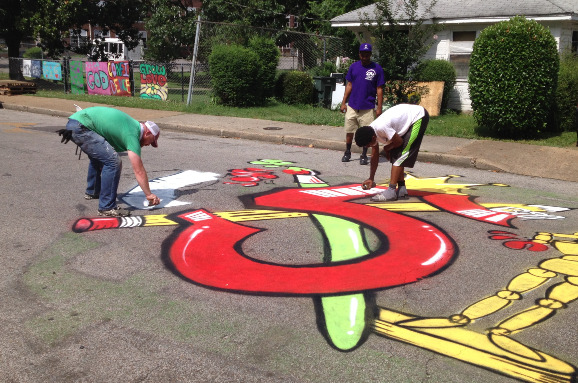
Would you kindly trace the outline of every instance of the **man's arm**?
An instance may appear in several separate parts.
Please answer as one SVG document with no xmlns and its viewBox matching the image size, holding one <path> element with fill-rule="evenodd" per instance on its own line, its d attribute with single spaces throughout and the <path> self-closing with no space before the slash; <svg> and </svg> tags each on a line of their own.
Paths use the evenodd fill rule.
<svg viewBox="0 0 578 383">
<path fill-rule="evenodd" d="M 149 205 L 157 205 L 160 203 L 160 199 L 156 195 L 151 192 L 149 184 L 148 176 L 143 164 L 141 157 L 134 152 L 130 151 L 127 152 L 130 161 L 138 184 L 141 188 L 145 195 L 147 200 L 149 201 Z"/>
<path fill-rule="evenodd" d="M 346 103 L 351 93 L 352 89 L 352 82 L 350 81 L 346 84 L 344 95 L 341 106 L 340 110 L 344 113 L 347 111 L 347 107 Z"/>
<path fill-rule="evenodd" d="M 377 87 L 377 103 L 376 114 L 376 118 L 380 116 L 382 114 L 383 94 L 383 86 L 379 86 L 381 87 Z"/>
<path fill-rule="evenodd" d="M 372 151 L 370 163 L 370 174 L 368 179 L 362 183 L 362 188 L 367 190 L 372 188 L 376 186 L 376 184 L 374 181 L 376 171 L 378 167 L 379 161 L 379 145 L 376 141 L 376 145 L 371 146 Z"/>
<path fill-rule="evenodd" d="M 403 144 L 403 139 L 396 132 L 389 142 L 385 145 L 383 150 L 386 155 L 386 156 L 389 161 L 389 152 L 393 149 L 397 148 Z"/>
</svg>

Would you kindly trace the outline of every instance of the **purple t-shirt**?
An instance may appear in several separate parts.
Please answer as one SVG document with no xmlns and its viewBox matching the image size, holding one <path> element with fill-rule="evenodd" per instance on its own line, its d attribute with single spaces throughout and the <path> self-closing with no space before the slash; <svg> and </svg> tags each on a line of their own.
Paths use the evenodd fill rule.
<svg viewBox="0 0 578 383">
<path fill-rule="evenodd" d="M 360 60 L 351 65 L 346 76 L 346 80 L 352 83 L 352 90 L 347 104 L 354 109 L 361 110 L 374 109 L 375 107 L 377 88 L 384 85 L 384 73 L 382 67 L 378 64 L 374 62 L 370 62 L 368 66 L 364 67 Z"/>
</svg>

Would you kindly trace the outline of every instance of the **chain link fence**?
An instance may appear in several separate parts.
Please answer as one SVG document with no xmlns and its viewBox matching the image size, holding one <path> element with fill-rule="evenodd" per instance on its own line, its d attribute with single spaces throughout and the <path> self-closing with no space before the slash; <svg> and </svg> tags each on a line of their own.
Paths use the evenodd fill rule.
<svg viewBox="0 0 578 383">
<path fill-rule="evenodd" d="M 126 61 L 121 58 L 112 58 L 107 62 L 90 62 L 86 60 L 69 58 L 59 60 L 10 58 L 11 73 L 20 73 L 24 80 L 33 81 L 38 89 L 45 90 L 62 91 L 66 93 L 81 93 L 139 97 L 182 102 L 188 102 L 189 88 L 191 88 L 191 102 L 211 102 L 211 79 L 208 61 L 213 47 L 219 44 L 235 44 L 246 45 L 251 36 L 262 36 L 274 40 L 279 49 L 280 55 L 277 67 L 277 72 L 295 70 L 308 72 L 313 76 L 328 75 L 331 71 L 347 71 L 347 66 L 339 64 L 353 61 L 344 59 L 347 51 L 347 44 L 344 40 L 334 37 L 280 30 L 201 21 L 200 24 L 193 78 L 191 78 L 192 60 L 188 59 L 177 60 L 170 63 L 159 63 L 144 61 Z"/>
</svg>

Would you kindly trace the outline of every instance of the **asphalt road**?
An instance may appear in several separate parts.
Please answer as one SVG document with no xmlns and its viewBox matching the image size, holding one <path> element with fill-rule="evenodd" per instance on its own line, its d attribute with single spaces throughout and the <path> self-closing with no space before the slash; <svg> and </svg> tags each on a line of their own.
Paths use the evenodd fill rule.
<svg viewBox="0 0 578 383">
<path fill-rule="evenodd" d="M 5 246 L 0 259 L 0 382 L 455 382 L 566 381 L 576 380 L 578 328 L 576 265 L 578 221 L 576 183 L 422 163 L 417 164 L 407 182 L 413 197 L 398 204 L 370 206 L 368 197 L 354 188 L 367 177 L 369 167 L 340 162 L 341 152 L 170 132 L 162 132 L 158 149 L 143 148 L 143 160 L 154 187 L 163 200 L 162 209 L 145 210 L 126 155 L 119 190 L 124 201 L 141 220 L 132 227 L 94 229 L 97 206 L 97 201 L 83 200 L 87 157 L 77 155 L 73 144 L 62 145 L 54 131 L 64 126 L 66 119 L 0 109 L 1 243 Z M 345 248 L 365 248 L 370 256 L 351 259 Z M 380 183 L 388 179 L 389 165 L 383 162 L 378 170 Z M 388 268 L 383 274 L 365 260 L 383 262 Z M 353 332 L 361 337 L 356 343 L 346 343 Z M 486 330 L 498 327 L 501 333 L 489 337 Z M 348 311 L 338 301 L 347 298 Z"/>
</svg>

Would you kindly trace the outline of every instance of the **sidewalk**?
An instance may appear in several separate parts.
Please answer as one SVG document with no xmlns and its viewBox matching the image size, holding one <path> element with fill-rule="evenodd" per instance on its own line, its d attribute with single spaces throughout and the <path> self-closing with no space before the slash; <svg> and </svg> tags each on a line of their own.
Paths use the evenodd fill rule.
<svg viewBox="0 0 578 383">
<path fill-rule="evenodd" d="M 432 136 L 425 134 L 418 161 L 473 168 L 568 181 L 578 182 L 578 146 L 565 149 L 496 141 L 463 139 L 459 138 Z M 231 117 L 202 115 L 158 110 L 127 108 L 119 108 L 140 121 L 148 120 L 155 121 L 161 129 L 166 130 L 248 139 L 288 145 L 306 146 L 336 150 L 340 152 L 344 150 L 344 138 L 343 127 L 315 126 L 273 121 Z M 74 102 L 83 108 L 98 105 L 91 103 L 23 95 L 17 96 L 0 96 L 0 108 L 69 117 L 75 111 Z M 340 160 L 342 153 L 336 153 L 336 160 Z M 359 153 L 360 149 L 354 146 L 353 151 Z M 353 160 L 357 160 L 357 156 L 353 156 Z"/>
</svg>

